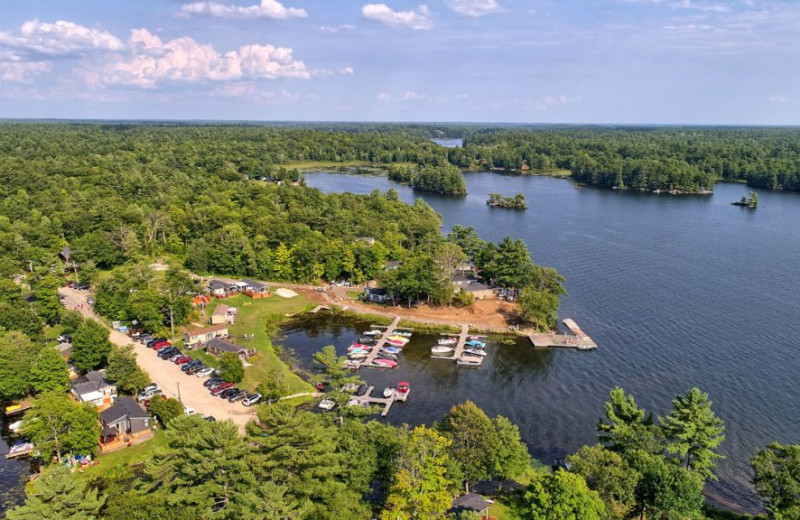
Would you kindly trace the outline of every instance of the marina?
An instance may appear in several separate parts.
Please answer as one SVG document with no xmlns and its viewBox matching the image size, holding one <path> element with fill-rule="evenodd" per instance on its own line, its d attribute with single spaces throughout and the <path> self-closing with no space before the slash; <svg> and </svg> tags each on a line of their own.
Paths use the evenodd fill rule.
<svg viewBox="0 0 800 520">
<path fill-rule="evenodd" d="M 402 392 L 395 391 L 388 397 L 373 397 L 372 394 L 375 388 L 374 386 L 369 386 L 366 392 L 363 396 L 354 396 L 352 401 L 356 401 L 361 405 L 379 405 L 384 407 L 380 414 L 383 417 L 387 417 L 392 406 L 396 402 L 406 402 L 408 395 L 408 391 Z M 400 387 L 403 383 L 397 386 Z"/>
<path fill-rule="evenodd" d="M 579 350 L 592 350 L 597 348 L 596 343 L 578 327 L 574 320 L 568 318 L 563 320 L 564 325 L 570 330 L 572 334 L 532 334 L 528 335 L 530 342 L 536 347 L 575 348 Z"/>
<path fill-rule="evenodd" d="M 470 339 L 468 324 L 462 324 L 460 332 L 457 337 L 454 348 L 443 348 L 454 344 L 449 338 L 453 338 L 454 334 L 444 334 L 448 339 L 443 340 L 439 340 L 440 347 L 433 347 L 431 359 L 444 359 L 456 361 L 458 366 L 475 367 L 480 367 L 486 354 L 483 351 L 477 352 L 478 348 L 472 348 L 472 344 L 478 343 L 483 344 L 475 339 Z"/>
<path fill-rule="evenodd" d="M 376 361 L 381 350 L 387 343 L 398 327 L 401 318 L 398 316 L 393 319 L 391 324 L 384 330 L 380 338 L 361 364 L 361 366 L 383 368 L 387 368 L 387 365 L 381 363 Z M 372 329 L 378 329 L 378 326 L 373 326 Z"/>
</svg>

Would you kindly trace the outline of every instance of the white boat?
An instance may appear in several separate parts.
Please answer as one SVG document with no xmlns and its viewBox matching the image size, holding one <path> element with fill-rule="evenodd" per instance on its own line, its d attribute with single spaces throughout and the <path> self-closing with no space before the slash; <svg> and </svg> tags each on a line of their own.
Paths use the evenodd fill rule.
<svg viewBox="0 0 800 520">
<path fill-rule="evenodd" d="M 455 338 L 444 338 L 438 340 L 438 344 L 441 345 L 453 345 L 457 344 L 458 340 Z"/>
<path fill-rule="evenodd" d="M 347 360 L 345 363 L 345 367 L 351 370 L 355 370 L 359 369 L 361 365 L 361 361 L 355 360 Z"/>
<path fill-rule="evenodd" d="M 482 365 L 483 359 L 479 357 L 463 356 L 463 355 L 457 359 L 457 365 L 461 366 L 465 366 L 478 367 Z"/>
<path fill-rule="evenodd" d="M 22 420 L 18 420 L 8 425 L 9 430 L 14 433 L 19 433 L 21 430 L 22 423 L 23 421 Z"/>
<path fill-rule="evenodd" d="M 484 351 L 479 349 L 473 348 L 464 348 L 463 352 L 471 355 L 480 357 L 484 357 L 488 354 Z"/>
<path fill-rule="evenodd" d="M 407 382 L 399 382 L 396 393 L 396 397 L 398 400 L 405 401 L 410 393 L 410 384 Z"/>
<path fill-rule="evenodd" d="M 383 392 L 383 394 L 384 398 L 388 398 L 392 397 L 395 393 L 396 390 L 393 388 L 385 388 Z"/>
<path fill-rule="evenodd" d="M 372 330 L 364 332 L 362 335 L 367 336 L 379 336 L 383 334 L 383 331 L 375 329 L 376 330 Z"/>
<path fill-rule="evenodd" d="M 360 402 L 358 399 L 352 398 L 354 399 L 350 399 L 347 404 L 348 407 L 357 406 L 361 403 Z"/>
<path fill-rule="evenodd" d="M 441 346 L 434 346 L 431 350 L 432 354 L 445 354 L 453 352 L 455 350 L 451 347 L 447 346 L 443 346 L 439 345 Z"/>
<path fill-rule="evenodd" d="M 352 360 L 364 359 L 368 357 L 368 353 L 364 352 L 353 352 L 348 355 L 348 358 Z"/>
<path fill-rule="evenodd" d="M 328 411 L 332 410 L 336 405 L 335 401 L 326 398 L 321 401 L 318 406 L 321 409 Z"/>
</svg>

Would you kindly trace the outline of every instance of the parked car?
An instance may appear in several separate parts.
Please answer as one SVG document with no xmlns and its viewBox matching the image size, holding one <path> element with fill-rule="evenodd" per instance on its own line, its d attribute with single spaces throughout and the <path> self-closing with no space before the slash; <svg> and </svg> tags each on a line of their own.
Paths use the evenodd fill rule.
<svg viewBox="0 0 800 520">
<path fill-rule="evenodd" d="M 198 370 L 204 366 L 201 360 L 194 359 L 191 361 L 182 365 L 181 370 L 188 373 L 189 370 Z"/>
<path fill-rule="evenodd" d="M 150 384 L 144 388 L 143 388 L 141 393 L 153 392 L 154 391 L 159 390 L 159 386 L 156 383 L 152 383 Z"/>
<path fill-rule="evenodd" d="M 157 355 L 162 359 L 167 359 L 175 355 L 180 353 L 180 352 L 177 348 L 173 347 L 169 347 L 160 350 Z"/>
<path fill-rule="evenodd" d="M 262 396 L 261 394 L 257 393 L 253 394 L 251 394 L 246 396 L 242 401 L 244 406 L 251 406 L 257 403 L 261 400 Z"/>
<path fill-rule="evenodd" d="M 214 371 L 214 369 L 210 367 L 205 367 L 201 369 L 195 374 L 198 377 L 205 377 L 211 375 Z"/>
<path fill-rule="evenodd" d="M 178 358 L 173 362 L 177 365 L 183 365 L 188 363 L 194 359 L 188 356 L 183 356 Z"/>
<path fill-rule="evenodd" d="M 242 390 L 237 390 L 237 392 L 229 396 L 228 397 L 228 402 L 233 403 L 244 399 L 248 394 L 246 391 Z"/>
<path fill-rule="evenodd" d="M 83 282 L 75 284 L 74 288 L 82 291 L 89 290 L 91 286 L 87 283 L 86 282 Z"/>
<path fill-rule="evenodd" d="M 224 391 L 234 387 L 234 383 L 230 382 L 226 382 L 214 387 L 211 391 L 212 395 L 218 396 Z"/>
<path fill-rule="evenodd" d="M 190 407 L 185 407 L 184 409 L 185 415 L 193 415 L 197 413 L 195 409 Z"/>
<path fill-rule="evenodd" d="M 167 338 L 161 337 L 155 337 L 157 338 L 152 338 L 145 343 L 147 347 L 152 348 L 156 344 L 160 342 L 164 342 L 167 341 Z"/>
<path fill-rule="evenodd" d="M 212 416 L 208 415 L 210 416 L 205 416 L 203 417 L 205 421 L 214 422 L 216 419 Z"/>
<path fill-rule="evenodd" d="M 203 382 L 203 385 L 208 388 L 212 386 L 213 385 L 224 382 L 221 378 L 217 377 L 212 377 Z"/>
<path fill-rule="evenodd" d="M 159 395 L 163 392 L 161 390 L 157 388 L 157 389 L 146 392 L 142 392 L 137 395 L 137 401 L 142 402 L 142 401 L 146 401 L 150 399 L 155 396 Z"/>
<path fill-rule="evenodd" d="M 72 338 L 72 335 L 68 333 L 60 335 L 56 338 L 59 343 L 61 343 L 70 342 Z"/>
<path fill-rule="evenodd" d="M 87 297 L 87 304 L 91 306 L 94 306 L 95 302 L 95 300 L 93 297 L 89 297 L 88 299 Z"/>
<path fill-rule="evenodd" d="M 156 350 L 158 350 L 165 347 L 172 346 L 171 342 L 167 340 L 162 340 L 153 344 L 152 348 Z"/>
<path fill-rule="evenodd" d="M 231 387 L 222 391 L 219 395 L 222 399 L 227 399 L 236 394 L 240 391 L 239 389 L 235 387 Z"/>
<path fill-rule="evenodd" d="M 224 384 L 228 383 L 229 382 L 220 379 L 220 380 L 208 386 L 210 387 L 207 387 L 211 390 L 213 390 Z"/>
<path fill-rule="evenodd" d="M 200 364 L 196 365 L 193 366 L 189 369 L 184 372 L 188 375 L 193 375 L 204 368 L 204 365 Z"/>
</svg>

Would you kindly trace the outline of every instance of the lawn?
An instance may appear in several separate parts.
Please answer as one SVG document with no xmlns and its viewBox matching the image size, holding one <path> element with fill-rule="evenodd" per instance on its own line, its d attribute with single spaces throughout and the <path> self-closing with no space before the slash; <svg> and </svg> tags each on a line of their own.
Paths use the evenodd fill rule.
<svg viewBox="0 0 800 520">
<path fill-rule="evenodd" d="M 156 451 L 167 446 L 167 440 L 163 431 L 157 430 L 153 438 L 148 441 L 105 454 L 98 455 L 95 460 L 100 463 L 96 466 L 91 466 L 82 472 L 75 472 L 80 478 L 93 479 L 117 468 L 129 466 L 151 459 Z"/>
<path fill-rule="evenodd" d="M 254 348 L 258 353 L 250 359 L 252 366 L 246 367 L 244 380 L 240 387 L 249 391 L 254 390 L 274 366 L 287 371 L 287 379 L 290 385 L 289 394 L 313 391 L 312 387 L 293 373 L 278 357 L 273 348 L 271 337 L 277 330 L 278 326 L 286 319 L 286 315 L 311 310 L 315 305 L 302 294 L 288 299 L 274 294 L 268 298 L 254 299 L 241 295 L 224 300 L 213 300 L 207 307 L 209 315 L 217 304 L 223 303 L 239 308 L 239 313 L 235 325 L 230 327 L 230 332 L 234 337 L 236 342 L 244 346 Z M 245 339 L 246 335 L 252 335 L 252 339 Z"/>
</svg>

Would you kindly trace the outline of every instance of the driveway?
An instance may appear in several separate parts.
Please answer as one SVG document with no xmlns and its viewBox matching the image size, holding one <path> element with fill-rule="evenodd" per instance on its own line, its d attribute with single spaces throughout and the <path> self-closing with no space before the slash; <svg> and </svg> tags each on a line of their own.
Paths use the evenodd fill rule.
<svg viewBox="0 0 800 520">
<path fill-rule="evenodd" d="M 149 374 L 152 382 L 156 383 L 168 397 L 179 398 L 184 405 L 195 409 L 198 414 L 212 416 L 219 420 L 231 419 L 243 433 L 245 425 L 256 416 L 256 408 L 243 406 L 240 402 L 234 403 L 212 396 L 203 385 L 205 379 L 183 373 L 178 366 L 157 356 L 157 352 L 137 342 L 133 342 L 127 335 L 115 330 L 110 330 L 110 339 L 115 345 L 122 346 L 133 344 L 139 366 Z M 91 293 L 68 288 L 60 288 L 59 292 L 63 297 L 62 302 L 68 309 L 80 311 L 86 317 L 104 323 L 86 302 Z"/>
</svg>

